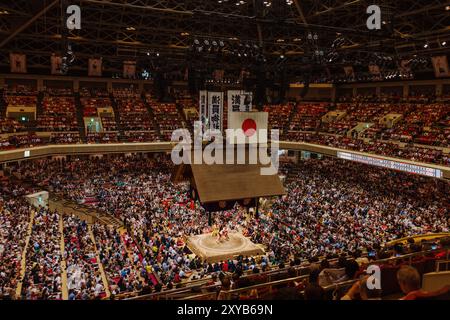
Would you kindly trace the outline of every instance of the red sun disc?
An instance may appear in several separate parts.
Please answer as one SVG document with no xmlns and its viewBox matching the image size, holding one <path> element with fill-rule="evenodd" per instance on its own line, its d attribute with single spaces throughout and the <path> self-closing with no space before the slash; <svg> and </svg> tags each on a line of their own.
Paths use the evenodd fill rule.
<svg viewBox="0 0 450 320">
<path fill-rule="evenodd" d="M 257 126 L 255 121 L 252 119 L 247 119 L 243 121 L 242 125 L 242 129 L 244 133 L 247 137 L 250 137 L 256 133 Z"/>
</svg>

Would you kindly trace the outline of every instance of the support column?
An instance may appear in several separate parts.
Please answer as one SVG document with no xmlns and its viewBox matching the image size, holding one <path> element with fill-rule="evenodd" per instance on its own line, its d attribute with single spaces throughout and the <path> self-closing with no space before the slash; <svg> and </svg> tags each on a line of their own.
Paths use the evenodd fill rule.
<svg viewBox="0 0 450 320">
<path fill-rule="evenodd" d="M 108 92 L 112 92 L 113 90 L 113 85 L 111 80 L 110 79 L 107 83 L 107 90 Z"/>
<path fill-rule="evenodd" d="M 442 83 L 438 83 L 435 88 L 435 94 L 437 98 L 441 98 L 443 90 L 443 85 Z"/>
<path fill-rule="evenodd" d="M 73 88 L 74 92 L 79 92 L 80 84 L 79 80 L 77 79 L 73 81 Z"/>
<path fill-rule="evenodd" d="M 37 90 L 39 91 L 43 91 L 44 89 L 44 83 L 43 79 L 37 79 Z"/>
<path fill-rule="evenodd" d="M 331 100 L 332 102 L 336 102 L 337 93 L 337 89 L 335 85 L 334 84 L 331 90 Z"/>
<path fill-rule="evenodd" d="M 403 98 L 406 99 L 408 98 L 409 94 L 409 86 L 408 84 L 404 84 L 403 87 Z"/>
</svg>

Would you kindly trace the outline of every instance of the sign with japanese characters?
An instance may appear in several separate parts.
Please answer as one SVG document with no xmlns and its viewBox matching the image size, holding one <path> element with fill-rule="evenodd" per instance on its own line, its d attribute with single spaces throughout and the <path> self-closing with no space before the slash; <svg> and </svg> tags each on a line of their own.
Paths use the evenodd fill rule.
<svg viewBox="0 0 450 320">
<path fill-rule="evenodd" d="M 208 92 L 208 96 L 209 118 L 209 129 L 211 130 L 215 130 L 222 131 L 223 127 L 223 93 L 221 92 Z"/>
</svg>

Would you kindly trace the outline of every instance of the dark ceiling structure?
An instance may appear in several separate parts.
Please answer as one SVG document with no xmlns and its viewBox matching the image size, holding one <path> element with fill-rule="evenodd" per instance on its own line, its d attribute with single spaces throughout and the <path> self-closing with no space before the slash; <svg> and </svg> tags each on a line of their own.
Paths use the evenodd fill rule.
<svg viewBox="0 0 450 320">
<path fill-rule="evenodd" d="M 299 79 L 306 73 L 317 77 L 340 71 L 344 65 L 361 66 L 367 69 L 367 64 L 371 62 L 382 65 L 384 69 L 395 68 L 396 61 L 407 59 L 428 58 L 436 54 L 447 54 L 449 50 L 450 32 L 450 1 L 440 0 L 259 0 L 75 0 L 43 0 L 39 1 L 21 0 L 0 0 L 0 67 L 3 72 L 8 70 L 10 52 L 18 52 L 27 54 L 29 71 L 49 73 L 50 57 L 53 53 L 64 55 L 69 42 L 76 58 L 70 69 L 72 73 L 86 74 L 88 57 L 103 57 L 104 75 L 121 74 L 123 60 L 137 60 L 138 70 L 147 70 L 182 77 L 186 70 L 209 74 L 211 70 L 222 69 L 227 73 L 237 75 L 243 68 L 254 72 L 259 69 L 279 74 L 284 78 Z M 78 5 L 81 9 L 81 30 L 68 32 L 65 26 L 67 16 L 64 9 L 69 5 Z M 366 8 L 375 2 L 380 6 L 382 14 L 382 30 L 369 30 L 366 25 L 367 16 Z M 431 67 L 424 62 L 425 69 Z"/>
</svg>

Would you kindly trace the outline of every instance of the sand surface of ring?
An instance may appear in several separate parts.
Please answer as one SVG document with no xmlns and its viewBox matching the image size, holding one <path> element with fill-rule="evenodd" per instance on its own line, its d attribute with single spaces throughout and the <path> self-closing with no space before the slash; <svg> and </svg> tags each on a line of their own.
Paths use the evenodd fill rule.
<svg viewBox="0 0 450 320">
<path fill-rule="evenodd" d="M 253 243 L 250 239 L 246 238 L 241 232 L 229 232 L 229 240 L 223 239 L 219 242 L 217 237 L 213 237 L 211 233 L 187 237 L 187 245 L 191 251 L 204 260 L 210 262 L 217 262 L 232 258 L 240 255 L 247 256 L 252 256 L 264 254 L 264 251 L 262 247 Z"/>
<path fill-rule="evenodd" d="M 237 234 L 229 234 L 229 240 L 223 239 L 219 242 L 216 237 L 209 236 L 200 238 L 197 245 L 206 250 L 210 250 L 227 252 L 231 250 L 244 250 L 247 244 L 242 237 Z"/>
</svg>

